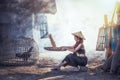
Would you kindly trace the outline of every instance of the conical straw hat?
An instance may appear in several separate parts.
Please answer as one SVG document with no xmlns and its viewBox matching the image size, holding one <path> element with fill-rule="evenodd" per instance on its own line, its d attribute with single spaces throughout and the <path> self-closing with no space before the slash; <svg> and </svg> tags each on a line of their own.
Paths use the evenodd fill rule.
<svg viewBox="0 0 120 80">
<path fill-rule="evenodd" d="M 81 31 L 72 33 L 73 35 L 83 39 L 85 40 L 85 38 Z"/>
</svg>

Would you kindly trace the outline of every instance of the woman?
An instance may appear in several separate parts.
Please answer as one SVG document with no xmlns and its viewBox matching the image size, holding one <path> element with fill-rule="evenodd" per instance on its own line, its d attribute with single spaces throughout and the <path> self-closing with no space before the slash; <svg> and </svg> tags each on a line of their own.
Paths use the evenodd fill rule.
<svg viewBox="0 0 120 80">
<path fill-rule="evenodd" d="M 85 54 L 84 43 L 83 45 L 83 40 L 85 40 L 85 39 L 81 31 L 73 33 L 72 33 L 74 36 L 74 38 L 76 42 L 74 46 L 73 47 L 65 48 L 67 47 L 62 47 L 62 49 L 65 49 L 70 51 L 73 53 L 71 53 L 64 58 L 62 62 L 58 65 L 55 67 L 51 69 L 53 70 L 60 70 L 61 66 L 65 66 L 64 67 L 68 65 L 75 67 L 74 71 L 79 71 L 80 69 L 81 68 L 86 66 L 87 64 L 87 58 Z"/>
</svg>

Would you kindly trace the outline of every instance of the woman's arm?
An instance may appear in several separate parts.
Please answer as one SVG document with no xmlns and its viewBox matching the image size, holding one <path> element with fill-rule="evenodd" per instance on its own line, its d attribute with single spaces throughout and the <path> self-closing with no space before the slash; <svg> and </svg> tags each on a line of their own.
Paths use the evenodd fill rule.
<svg viewBox="0 0 120 80">
<path fill-rule="evenodd" d="M 76 48 L 72 47 L 74 48 L 65 48 L 68 50 L 74 53 L 75 52 L 81 48 L 83 44 L 81 42 Z"/>
<path fill-rule="evenodd" d="M 62 51 L 63 50 L 74 49 L 74 47 L 75 45 L 71 46 L 61 46 Z"/>
</svg>

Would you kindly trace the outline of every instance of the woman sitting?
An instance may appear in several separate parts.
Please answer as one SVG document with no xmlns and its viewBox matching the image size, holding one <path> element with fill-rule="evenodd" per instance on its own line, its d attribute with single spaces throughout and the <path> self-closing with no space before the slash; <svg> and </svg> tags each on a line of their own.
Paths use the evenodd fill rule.
<svg viewBox="0 0 120 80">
<path fill-rule="evenodd" d="M 84 69 L 88 69 L 86 67 L 88 59 L 87 58 L 85 54 L 84 43 L 83 45 L 83 40 L 85 40 L 85 39 L 81 31 L 73 33 L 72 33 L 74 36 L 74 38 L 76 42 L 74 46 L 68 48 L 64 47 L 61 48 L 67 50 L 68 50 L 72 52 L 73 53 L 68 54 L 63 60 L 60 64 L 53 68 L 51 69 L 54 70 L 60 70 L 61 66 L 65 66 L 64 67 L 68 65 L 75 67 L 74 70 L 74 71 L 78 71 L 84 68 Z"/>
</svg>

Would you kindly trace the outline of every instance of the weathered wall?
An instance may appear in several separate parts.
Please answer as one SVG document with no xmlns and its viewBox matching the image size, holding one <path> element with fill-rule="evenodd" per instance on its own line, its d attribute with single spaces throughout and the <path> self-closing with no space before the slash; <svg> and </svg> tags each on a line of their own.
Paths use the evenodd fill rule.
<svg viewBox="0 0 120 80">
<path fill-rule="evenodd" d="M 1 60 L 9 58 L 11 58 L 15 57 L 15 54 L 21 52 L 21 53 L 26 51 L 32 46 L 34 47 L 32 51 L 32 58 L 34 58 L 38 57 L 39 53 L 39 47 L 40 43 L 39 41 L 40 37 L 40 33 L 39 29 L 36 29 L 35 21 L 34 23 L 35 17 L 34 18 L 32 14 L 43 13 L 50 13 L 54 14 L 56 11 L 56 7 L 55 0 L 0 0 L 0 58 Z"/>
<path fill-rule="evenodd" d="M 32 53 L 32 57 L 30 58 L 37 58 L 39 54 L 39 48 L 37 42 L 38 42 L 34 37 L 34 35 L 36 35 L 34 32 L 33 27 L 34 29 L 33 20 L 32 13 L 27 13 L 26 11 L 21 14 L 16 13 L 16 11 L 8 11 L 9 9 L 9 7 L 4 7 L 6 8 L 5 10 L 1 9 L 0 8 L 0 57 L 3 61 L 3 57 L 4 59 L 11 58 L 15 57 L 15 54 L 18 53 L 22 53 L 28 51 L 28 49 L 32 46 L 34 47 L 31 53 Z M 7 2 L 6 4 L 4 3 L 5 4 L 1 4 L 0 7 L 1 8 L 1 6 L 8 6 Z M 14 7 L 15 3 L 10 3 L 11 7 L 13 5 Z M 15 6 L 18 8 L 19 8 L 19 6 Z"/>
</svg>

